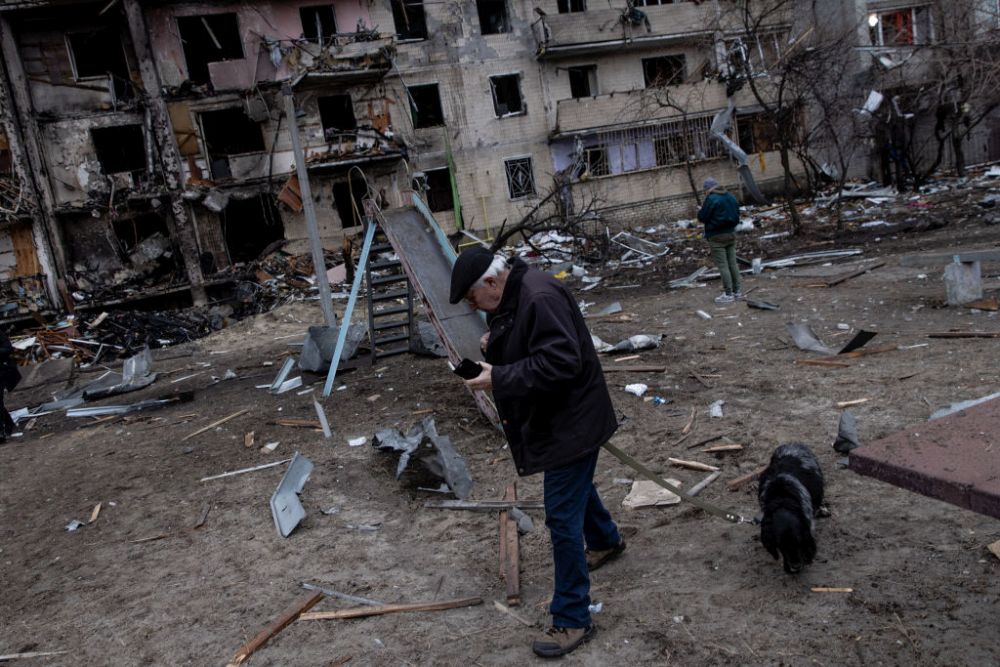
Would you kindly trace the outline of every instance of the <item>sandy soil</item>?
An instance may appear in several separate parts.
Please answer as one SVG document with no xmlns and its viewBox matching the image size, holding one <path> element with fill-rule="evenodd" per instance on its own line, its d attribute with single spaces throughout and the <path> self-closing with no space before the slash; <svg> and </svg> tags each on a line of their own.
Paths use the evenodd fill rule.
<svg viewBox="0 0 1000 667">
<path fill-rule="evenodd" d="M 104 402 L 129 402 L 186 388 L 197 391 L 194 402 L 94 426 L 53 414 L 0 449 L 0 652 L 68 650 L 30 665 L 224 665 L 238 647 L 302 594 L 302 581 L 391 603 L 482 595 L 487 604 L 465 609 L 342 621 L 298 621 L 250 659 L 249 665 L 325 665 L 348 656 L 352 665 L 515 665 L 535 663 L 527 644 L 534 632 L 493 608 L 505 593 L 498 575 L 496 516 L 423 509 L 434 494 L 417 490 L 414 477 L 393 480 L 394 457 L 346 442 L 388 426 L 410 427 L 427 408 L 466 457 L 476 483 L 474 498 L 495 499 L 515 476 L 501 438 L 479 417 L 470 398 L 441 360 L 402 356 L 341 375 L 345 388 L 324 401 L 335 437 L 267 423 L 277 417 L 315 418 L 311 395 L 271 395 L 254 385 L 270 382 L 294 335 L 321 318 L 316 305 L 289 305 L 184 347 L 157 351 L 156 369 L 165 373 L 150 389 Z M 628 363 L 665 364 L 666 373 L 607 373 L 613 399 L 624 420 L 614 444 L 690 486 L 703 474 L 668 467 L 670 455 L 718 464 L 725 473 L 701 497 L 750 515 L 757 511 L 754 484 L 729 493 L 724 482 L 761 465 L 779 442 L 803 441 L 815 449 L 826 472 L 832 517 L 819 522 L 819 560 L 800 576 L 787 576 L 760 546 L 756 529 L 726 523 L 684 505 L 628 511 L 620 506 L 634 474 L 605 453 L 599 464 L 596 483 L 620 524 L 635 531 L 624 557 L 594 575 L 592 596 L 603 604 L 596 640 L 564 661 L 567 665 L 985 665 L 997 662 L 1000 563 L 984 546 L 1000 537 L 1000 522 L 854 474 L 840 466 L 832 446 L 839 414 L 835 401 L 870 398 L 855 410 L 865 442 L 923 421 L 938 407 L 998 390 L 997 340 L 929 340 L 924 333 L 952 328 L 998 329 L 996 315 L 944 307 L 940 270 L 900 268 L 896 255 L 917 250 L 997 245 L 1000 231 L 971 216 L 939 229 L 873 233 L 837 240 L 836 247 L 860 247 L 887 260 L 886 266 L 830 289 L 803 288 L 813 277 L 843 273 L 857 262 L 777 271 L 748 280 L 754 297 L 782 305 L 777 313 L 712 303 L 718 285 L 672 292 L 662 286 L 678 269 L 667 264 L 609 276 L 602 287 L 580 295 L 597 309 L 619 299 L 633 321 L 593 324 L 594 332 L 610 343 L 636 333 L 664 334 L 663 345 Z M 299 450 L 317 465 L 300 498 L 309 516 L 287 540 L 277 536 L 267 504 L 284 467 L 203 483 L 200 477 L 286 458 Z M 806 321 L 831 345 L 847 339 L 839 323 L 880 332 L 871 345 L 927 345 L 853 360 L 843 370 L 793 364 L 811 356 L 786 344 L 785 321 Z M 522 539 L 522 616 L 543 624 L 552 581 L 548 536 L 538 529 Z M 689 445 L 722 434 L 746 448 L 715 460 Z M 658 406 L 622 391 L 625 382 L 643 382 L 674 403 Z M 57 384 L 12 395 L 13 407 L 41 401 Z M 72 519 L 86 521 L 97 502 L 103 506 L 97 521 L 71 534 L 63 527 Z M 250 411 L 195 438 L 183 437 L 242 408 Z M 521 497 L 540 498 L 540 477 L 519 480 Z M 813 593 L 813 586 L 852 587 L 853 593 Z M 709 418 L 708 405 L 725 400 L 724 418 Z M 766 247 L 770 257 L 791 253 L 792 244 Z M 680 435 L 693 410 L 698 415 L 687 439 Z M 327 598 L 317 609 L 342 608 L 346 603 Z M 241 378 L 211 383 L 230 368 Z M 274 453 L 260 453 L 257 446 L 279 440 Z M 255 431 L 257 447 L 243 447 L 248 431 Z M 204 526 L 192 528 L 210 506 Z"/>
</svg>

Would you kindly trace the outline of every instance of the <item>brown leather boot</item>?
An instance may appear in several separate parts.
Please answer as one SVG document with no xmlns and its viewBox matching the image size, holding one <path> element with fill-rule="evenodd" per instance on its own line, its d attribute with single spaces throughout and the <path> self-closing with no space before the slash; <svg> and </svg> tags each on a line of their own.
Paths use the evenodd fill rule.
<svg viewBox="0 0 1000 667">
<path fill-rule="evenodd" d="M 610 549 L 597 551 L 588 549 L 585 553 L 589 572 L 593 571 L 601 567 L 621 555 L 626 548 L 626 544 L 623 537 L 618 544 Z"/>
<path fill-rule="evenodd" d="M 584 643 L 590 640 L 596 633 L 596 627 L 592 625 L 586 628 L 574 628 L 550 627 L 537 639 L 532 643 L 532 649 L 535 654 L 544 658 L 551 658 L 563 656 L 571 652 Z"/>
</svg>

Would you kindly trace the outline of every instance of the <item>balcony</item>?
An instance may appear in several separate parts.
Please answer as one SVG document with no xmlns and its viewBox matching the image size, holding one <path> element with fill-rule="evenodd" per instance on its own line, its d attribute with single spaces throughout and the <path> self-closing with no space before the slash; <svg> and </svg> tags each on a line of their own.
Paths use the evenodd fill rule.
<svg viewBox="0 0 1000 667">
<path fill-rule="evenodd" d="M 634 90 L 590 97 L 568 99 L 557 101 L 557 125 L 553 138 L 585 133 L 601 128 L 650 124 L 663 119 L 677 118 L 682 115 L 682 109 L 691 115 L 723 108 L 727 102 L 725 86 L 715 81 L 702 81 L 695 83 L 671 86 L 660 91 L 649 89 Z M 755 105 L 755 101 L 749 90 L 742 90 L 735 94 L 735 101 L 738 107 Z M 671 106 L 665 106 L 656 100 L 665 101 L 668 94 Z"/>
<path fill-rule="evenodd" d="M 548 60 L 620 50 L 624 47 L 637 48 L 655 48 L 699 38 L 710 38 L 717 20 L 714 4 L 698 4 L 687 2 L 683 3 L 640 8 L 649 22 L 649 31 L 643 22 L 637 24 L 624 19 L 623 11 L 616 9 L 604 9 L 544 16 L 534 26 L 538 59 Z"/>
</svg>

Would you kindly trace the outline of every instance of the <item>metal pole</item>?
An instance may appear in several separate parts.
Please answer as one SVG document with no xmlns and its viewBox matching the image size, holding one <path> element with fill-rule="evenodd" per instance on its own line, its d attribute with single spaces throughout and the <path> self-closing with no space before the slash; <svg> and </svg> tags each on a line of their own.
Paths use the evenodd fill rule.
<svg viewBox="0 0 1000 667">
<path fill-rule="evenodd" d="M 330 288 L 326 272 L 325 260 L 321 244 L 312 196 L 295 114 L 294 100 L 290 84 L 286 82 L 282 87 L 282 94 L 285 100 L 285 110 L 296 166 L 297 175 L 311 247 L 316 281 L 319 288 L 320 300 L 326 325 L 328 327 L 336 326 L 336 320 L 333 312 Z"/>
</svg>

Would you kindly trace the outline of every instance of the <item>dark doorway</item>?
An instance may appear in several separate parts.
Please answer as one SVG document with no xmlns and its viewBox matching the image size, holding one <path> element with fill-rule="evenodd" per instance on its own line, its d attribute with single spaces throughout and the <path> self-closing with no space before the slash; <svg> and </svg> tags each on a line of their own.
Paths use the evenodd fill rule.
<svg viewBox="0 0 1000 667">
<path fill-rule="evenodd" d="M 593 96 L 597 95 L 597 65 L 574 66 L 567 68 L 571 91 L 572 98 L 580 98 Z"/>
<path fill-rule="evenodd" d="M 231 199 L 228 205 L 221 214 L 220 218 L 231 261 L 235 263 L 253 261 L 270 244 L 284 238 L 284 228 L 279 214 L 271 198 L 259 195 L 245 200 Z"/>
<path fill-rule="evenodd" d="M 234 155 L 261 152 L 265 150 L 264 140 L 260 125 L 248 117 L 241 106 L 225 109 L 200 113 L 200 121 L 213 179 L 228 178 L 232 176 L 228 157 Z"/>
<path fill-rule="evenodd" d="M 334 95 L 317 98 L 321 122 L 326 140 L 330 141 L 336 139 L 336 134 L 357 129 L 357 124 L 352 101 L 350 95 Z"/>
<path fill-rule="evenodd" d="M 448 167 L 433 169 L 425 171 L 427 186 L 426 196 L 429 209 L 434 212 L 453 210 L 454 203 L 451 185 L 450 171 Z"/>
<path fill-rule="evenodd" d="M 133 124 L 120 126 L 90 129 L 91 139 L 103 172 L 107 174 L 130 172 L 145 171 L 147 166 L 144 134 L 141 125 Z"/>
<path fill-rule="evenodd" d="M 364 213 L 363 200 L 367 191 L 365 181 L 357 175 L 351 175 L 350 182 L 344 181 L 333 183 L 333 193 L 338 214 L 340 218 L 342 228 L 348 228 L 361 225 Z"/>
<path fill-rule="evenodd" d="M 188 71 L 188 78 L 198 84 L 206 84 L 210 82 L 208 63 L 242 59 L 244 54 L 236 13 L 222 13 L 209 15 L 178 17 L 177 22 Z"/>
</svg>

